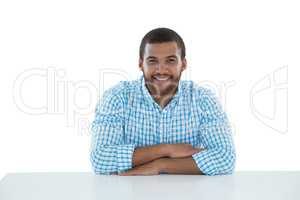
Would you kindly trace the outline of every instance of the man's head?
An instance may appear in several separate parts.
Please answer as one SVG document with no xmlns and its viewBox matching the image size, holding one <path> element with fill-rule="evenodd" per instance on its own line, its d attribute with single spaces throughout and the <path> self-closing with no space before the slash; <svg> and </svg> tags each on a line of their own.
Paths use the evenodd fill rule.
<svg viewBox="0 0 300 200">
<path fill-rule="evenodd" d="M 173 95 L 176 90 L 182 73 L 186 68 L 185 50 L 185 46 L 183 41 L 181 37 L 174 31 L 170 29 L 164 28 L 157 28 L 147 33 L 142 40 L 140 46 L 140 50 L 139 67 L 143 72 L 146 84 L 146 85 L 150 91 L 151 95 L 156 95 L 160 96 Z"/>
</svg>

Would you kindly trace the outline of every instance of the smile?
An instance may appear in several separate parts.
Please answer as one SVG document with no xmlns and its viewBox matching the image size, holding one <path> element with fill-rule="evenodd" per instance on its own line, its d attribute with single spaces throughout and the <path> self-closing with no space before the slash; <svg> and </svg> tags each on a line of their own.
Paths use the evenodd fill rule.
<svg viewBox="0 0 300 200">
<path fill-rule="evenodd" d="M 169 77 L 171 76 L 161 75 L 158 75 L 154 76 L 154 80 L 155 79 L 159 81 L 165 81 L 171 78 Z"/>
</svg>

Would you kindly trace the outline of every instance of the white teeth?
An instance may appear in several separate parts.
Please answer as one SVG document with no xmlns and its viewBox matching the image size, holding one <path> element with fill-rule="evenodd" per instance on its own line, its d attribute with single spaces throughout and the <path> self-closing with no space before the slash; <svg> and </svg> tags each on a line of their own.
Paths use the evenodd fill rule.
<svg viewBox="0 0 300 200">
<path fill-rule="evenodd" d="M 154 76 L 154 78 L 160 81 L 164 81 L 169 79 L 171 77 L 167 76 Z"/>
</svg>

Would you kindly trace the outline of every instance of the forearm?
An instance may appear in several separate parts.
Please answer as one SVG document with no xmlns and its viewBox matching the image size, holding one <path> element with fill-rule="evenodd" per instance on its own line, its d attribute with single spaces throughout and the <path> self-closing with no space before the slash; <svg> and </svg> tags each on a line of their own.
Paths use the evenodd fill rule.
<svg viewBox="0 0 300 200">
<path fill-rule="evenodd" d="M 168 155 L 168 151 L 167 144 L 158 144 L 160 145 L 155 145 L 151 146 L 136 148 L 134 151 L 133 158 L 132 162 L 133 166 L 136 166 L 147 163 L 160 158 L 167 157 Z"/>
<path fill-rule="evenodd" d="M 197 165 L 192 157 L 188 157 L 184 158 L 163 158 L 158 161 L 157 164 L 159 168 L 160 173 L 177 174 L 199 174 L 199 175 L 203 174 L 197 166 Z"/>
</svg>

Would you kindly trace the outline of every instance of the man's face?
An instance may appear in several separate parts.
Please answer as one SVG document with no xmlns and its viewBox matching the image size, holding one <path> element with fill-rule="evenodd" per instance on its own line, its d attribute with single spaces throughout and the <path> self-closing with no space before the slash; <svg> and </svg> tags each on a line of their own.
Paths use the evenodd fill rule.
<svg viewBox="0 0 300 200">
<path fill-rule="evenodd" d="M 186 59 L 181 59 L 181 51 L 178 47 L 176 42 L 166 42 L 160 43 L 146 44 L 143 59 L 140 59 L 139 64 L 140 68 L 143 72 L 146 85 L 150 91 L 151 95 L 159 96 L 172 95 L 177 88 L 181 75 L 182 71 L 184 71 L 186 67 Z"/>
</svg>

